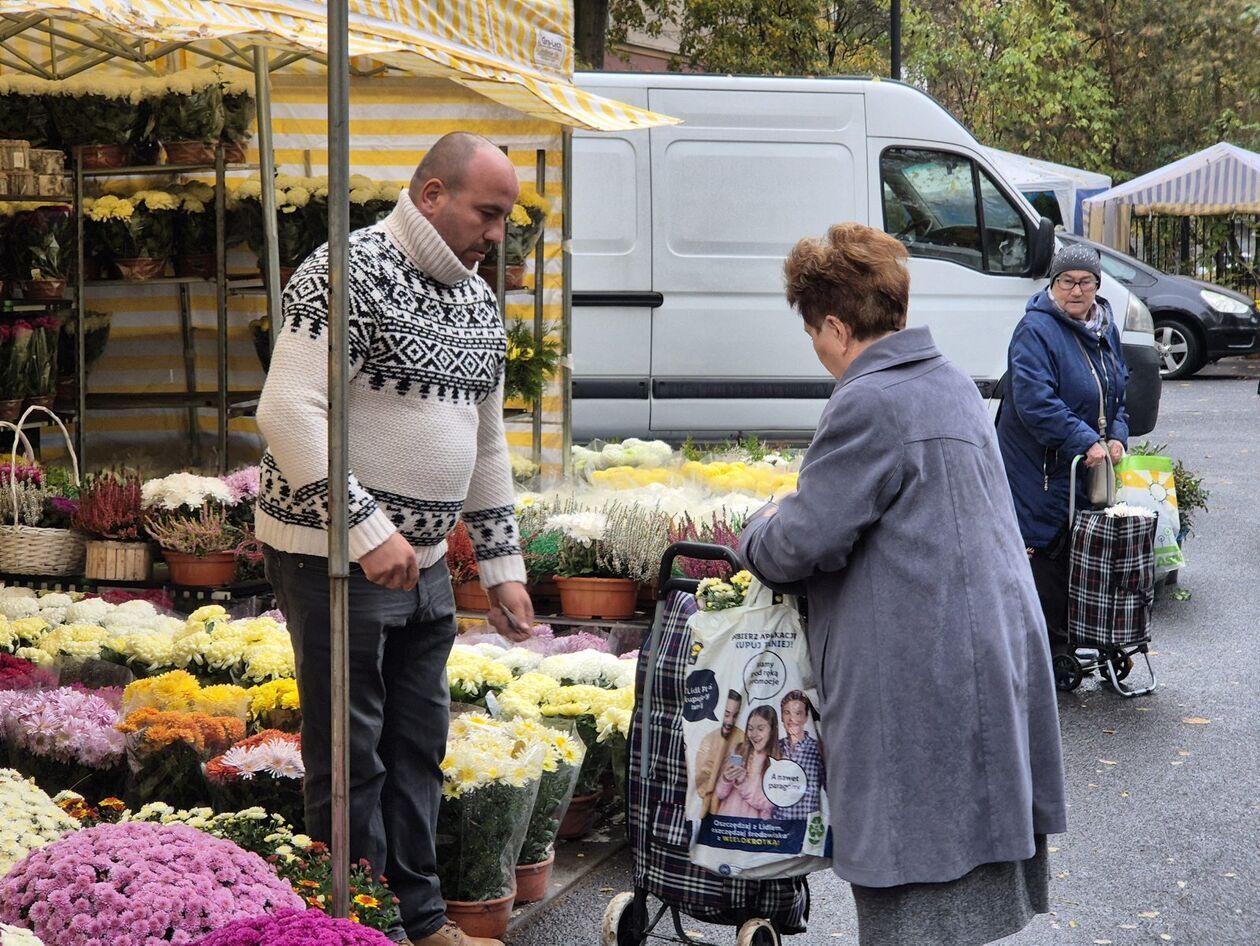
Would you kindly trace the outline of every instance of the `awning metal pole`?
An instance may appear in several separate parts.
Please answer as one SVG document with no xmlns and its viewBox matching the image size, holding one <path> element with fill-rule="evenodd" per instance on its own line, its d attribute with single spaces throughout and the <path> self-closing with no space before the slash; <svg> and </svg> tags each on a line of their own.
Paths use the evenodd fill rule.
<svg viewBox="0 0 1260 946">
<path fill-rule="evenodd" d="M 573 134 L 571 128 L 563 128 L 562 133 L 562 234 L 561 239 L 562 257 L 562 345 L 563 359 L 560 374 L 560 385 L 562 401 L 562 467 L 564 476 L 568 477 L 572 472 L 572 257 L 571 249 L 572 235 L 572 182 Z"/>
<path fill-rule="evenodd" d="M 347 427 L 348 361 L 348 289 L 347 274 L 349 219 L 349 114 L 348 0 L 328 0 L 328 140 L 329 286 L 328 435 L 329 583 L 331 679 L 331 837 L 333 916 L 347 918 L 349 909 L 349 644 L 348 431 Z M 372 865 L 379 873 L 384 865 Z"/>
<path fill-rule="evenodd" d="M 275 173 L 274 144 L 271 116 L 272 111 L 270 66 L 267 48 L 257 44 L 253 49 L 256 97 L 260 175 L 264 244 L 264 257 L 262 263 L 266 293 L 266 304 L 270 325 L 270 342 L 273 346 L 280 320 L 280 299 L 277 210 L 273 183 Z"/>
</svg>

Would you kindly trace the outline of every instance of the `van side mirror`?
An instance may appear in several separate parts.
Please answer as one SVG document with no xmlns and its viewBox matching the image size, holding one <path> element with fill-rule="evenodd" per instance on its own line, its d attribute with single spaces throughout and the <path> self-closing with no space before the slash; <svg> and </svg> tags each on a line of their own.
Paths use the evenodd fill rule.
<svg viewBox="0 0 1260 946">
<path fill-rule="evenodd" d="M 1032 237 L 1029 269 L 1027 275 L 1032 278 L 1039 279 L 1048 275 L 1055 249 L 1054 228 L 1053 222 L 1042 215 L 1039 219 L 1036 233 Z"/>
</svg>

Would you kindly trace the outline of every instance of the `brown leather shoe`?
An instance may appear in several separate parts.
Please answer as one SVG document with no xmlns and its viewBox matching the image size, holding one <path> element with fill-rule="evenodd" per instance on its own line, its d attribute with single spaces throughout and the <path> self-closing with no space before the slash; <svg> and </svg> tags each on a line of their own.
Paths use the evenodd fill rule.
<svg viewBox="0 0 1260 946">
<path fill-rule="evenodd" d="M 503 946 L 502 942 L 496 939 L 468 936 L 456 925 L 448 921 L 437 931 L 423 938 L 410 940 L 412 946 Z"/>
</svg>

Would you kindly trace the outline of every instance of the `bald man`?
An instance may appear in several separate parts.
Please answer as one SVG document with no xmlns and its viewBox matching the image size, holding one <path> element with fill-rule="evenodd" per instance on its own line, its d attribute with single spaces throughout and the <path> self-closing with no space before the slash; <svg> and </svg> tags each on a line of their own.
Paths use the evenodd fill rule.
<svg viewBox="0 0 1260 946">
<path fill-rule="evenodd" d="M 514 640 L 526 636 L 534 618 L 517 531 L 501 404 L 507 340 L 495 295 L 475 271 L 493 244 L 500 243 L 519 188 L 514 167 L 500 150 L 480 136 L 457 132 L 441 138 L 424 158 L 388 219 L 350 235 L 349 282 L 350 600 L 350 854 L 386 876 L 400 903 L 400 919 L 390 938 L 423 946 L 487 946 L 498 941 L 468 937 L 447 920 L 437 872 L 434 840 L 450 707 L 444 668 L 456 631 L 454 601 L 445 560 L 446 538 L 461 516 L 473 541 L 495 628 Z M 324 245 L 303 262 L 283 292 L 283 319 L 256 417 L 267 442 L 256 519 L 267 571 L 293 640 L 301 706 L 307 831 L 326 843 L 331 833 L 327 452 L 328 255 Z"/>
</svg>

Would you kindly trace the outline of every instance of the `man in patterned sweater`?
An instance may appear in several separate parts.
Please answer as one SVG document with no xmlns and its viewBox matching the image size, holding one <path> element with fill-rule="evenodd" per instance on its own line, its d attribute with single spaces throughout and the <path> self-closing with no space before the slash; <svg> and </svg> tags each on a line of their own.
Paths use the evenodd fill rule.
<svg viewBox="0 0 1260 946">
<path fill-rule="evenodd" d="M 462 515 L 474 545 L 495 628 L 519 640 L 504 611 L 511 612 L 518 628 L 531 627 L 533 615 L 517 533 L 502 410 L 506 338 L 495 296 L 475 270 L 493 244 L 500 242 L 519 187 L 514 168 L 501 151 L 481 137 L 457 132 L 434 143 L 389 218 L 349 237 L 349 307 L 350 579 L 350 858 L 366 858 L 375 872 L 384 873 L 400 901 L 401 923 L 391 938 L 424 946 L 481 946 L 498 941 L 469 938 L 448 922 L 436 871 L 434 839 L 450 706 L 444 667 L 456 633 L 453 596 L 445 561 L 446 537 Z M 307 829 L 313 839 L 329 841 L 331 829 L 327 455 L 328 256 L 324 245 L 299 266 L 283 296 L 283 320 L 256 417 L 267 442 L 256 521 L 266 566 L 293 639 L 301 705 Z"/>
</svg>

